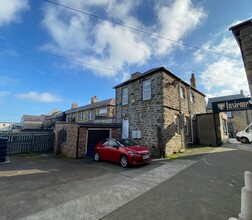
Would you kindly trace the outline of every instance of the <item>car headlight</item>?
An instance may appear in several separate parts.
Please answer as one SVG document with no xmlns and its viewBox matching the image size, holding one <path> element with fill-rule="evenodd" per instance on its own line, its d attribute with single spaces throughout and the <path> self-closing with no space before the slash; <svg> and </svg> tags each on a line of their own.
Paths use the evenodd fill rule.
<svg viewBox="0 0 252 220">
<path fill-rule="evenodd" d="M 137 155 L 138 153 L 137 152 L 129 151 L 127 152 L 131 155 Z"/>
</svg>

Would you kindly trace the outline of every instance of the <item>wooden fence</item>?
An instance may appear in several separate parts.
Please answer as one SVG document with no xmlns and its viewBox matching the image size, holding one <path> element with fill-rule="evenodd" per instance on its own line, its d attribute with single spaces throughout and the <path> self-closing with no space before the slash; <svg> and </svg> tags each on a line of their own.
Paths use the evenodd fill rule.
<svg viewBox="0 0 252 220">
<path fill-rule="evenodd" d="M 9 155 L 25 153 L 35 153 L 48 151 L 52 151 L 53 149 L 54 140 L 54 136 L 53 132 L 4 132 L 0 132 L 0 137 L 4 137 L 8 138 L 7 145 L 7 154 Z"/>
</svg>

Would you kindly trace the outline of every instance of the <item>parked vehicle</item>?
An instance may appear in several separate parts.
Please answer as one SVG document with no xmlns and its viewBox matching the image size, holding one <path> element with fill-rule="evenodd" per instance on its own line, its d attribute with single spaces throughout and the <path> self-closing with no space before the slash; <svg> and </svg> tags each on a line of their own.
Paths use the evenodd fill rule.
<svg viewBox="0 0 252 220">
<path fill-rule="evenodd" d="M 95 146 L 94 153 L 94 159 L 95 161 L 99 161 L 101 159 L 120 163 L 122 167 L 126 167 L 129 165 L 143 164 L 151 161 L 151 155 L 150 151 L 148 147 L 138 145 L 133 141 L 129 139 L 124 139 L 118 140 L 110 138 L 109 138 L 100 142 Z"/>
<path fill-rule="evenodd" d="M 242 143 L 248 143 L 252 142 L 252 122 L 247 128 L 242 131 L 238 132 L 236 135 L 236 137 L 237 141 L 238 141 Z"/>
</svg>

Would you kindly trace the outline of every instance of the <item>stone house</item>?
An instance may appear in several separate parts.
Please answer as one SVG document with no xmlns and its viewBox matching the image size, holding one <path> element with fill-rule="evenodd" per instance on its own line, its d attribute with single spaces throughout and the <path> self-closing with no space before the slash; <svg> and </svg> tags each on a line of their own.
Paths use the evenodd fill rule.
<svg viewBox="0 0 252 220">
<path fill-rule="evenodd" d="M 23 115 L 21 119 L 21 124 L 22 130 L 41 130 L 43 127 L 44 122 L 45 118 L 45 115 L 38 116 L 32 115 Z"/>
<path fill-rule="evenodd" d="M 92 156 L 94 148 L 97 142 L 109 137 L 117 138 L 121 138 L 121 123 L 114 123 L 114 117 L 115 101 L 113 98 L 101 101 L 99 101 L 95 95 L 91 100 L 91 104 L 84 106 L 78 107 L 77 104 L 72 104 L 71 109 L 65 111 L 59 115 L 56 115 L 56 119 L 54 129 L 55 138 L 54 149 L 55 153 L 60 153 L 72 158 L 83 158 L 87 156 Z M 60 118 L 64 119 L 64 121 L 56 120 Z"/>
<path fill-rule="evenodd" d="M 140 74 L 139 72 L 132 74 L 130 79 L 114 87 L 116 91 L 116 112 L 115 117 L 117 123 L 122 123 L 122 138 L 131 138 L 143 145 L 150 147 L 154 156 L 163 157 L 179 151 L 189 144 L 194 142 L 193 122 L 196 114 L 202 113 L 206 113 L 205 95 L 196 89 L 196 80 L 193 73 L 190 85 L 163 67 L 159 67 Z"/>
<path fill-rule="evenodd" d="M 252 110 L 243 110 L 241 111 L 231 111 L 226 113 L 227 115 L 227 122 L 229 137 L 235 137 L 235 133 L 244 129 L 252 122 Z M 243 89 L 242 91 L 241 89 L 240 94 L 237 94 L 226 96 L 217 97 L 209 98 L 208 103 L 206 108 L 208 113 L 212 113 L 212 103 L 215 102 L 228 101 L 232 100 L 248 98 L 243 94 Z"/>
</svg>

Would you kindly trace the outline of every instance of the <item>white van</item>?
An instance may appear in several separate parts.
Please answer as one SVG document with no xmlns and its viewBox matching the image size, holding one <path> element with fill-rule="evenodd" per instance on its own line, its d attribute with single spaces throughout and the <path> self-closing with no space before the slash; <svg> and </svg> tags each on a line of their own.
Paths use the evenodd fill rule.
<svg viewBox="0 0 252 220">
<path fill-rule="evenodd" d="M 237 141 L 238 141 L 242 143 L 248 143 L 252 142 L 252 122 L 247 128 L 242 131 L 238 132 L 236 135 L 236 137 Z"/>
</svg>

